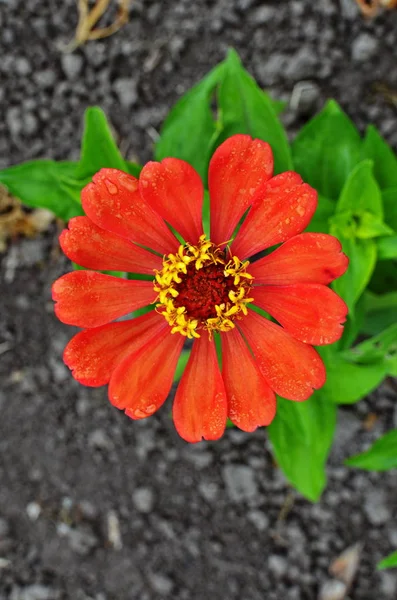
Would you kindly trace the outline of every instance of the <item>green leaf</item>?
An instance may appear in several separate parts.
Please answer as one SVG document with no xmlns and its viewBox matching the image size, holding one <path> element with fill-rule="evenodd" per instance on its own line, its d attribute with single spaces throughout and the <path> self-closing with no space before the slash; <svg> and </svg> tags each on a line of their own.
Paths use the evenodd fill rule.
<svg viewBox="0 0 397 600">
<path fill-rule="evenodd" d="M 372 471 L 386 471 L 397 467 L 397 429 L 394 429 L 383 436 L 374 443 L 367 451 L 345 460 L 346 465 Z"/>
<path fill-rule="evenodd" d="M 397 233 L 397 186 L 386 189 L 382 193 L 382 198 L 384 209 L 384 219 L 387 224 Z"/>
<path fill-rule="evenodd" d="M 382 569 L 397 567 L 397 551 L 395 551 L 388 556 L 386 557 L 377 564 L 377 569 L 380 570 L 384 570 Z"/>
<path fill-rule="evenodd" d="M 77 163 L 66 161 L 57 162 L 50 160 L 37 160 L 10 167 L 0 171 L 0 182 L 7 187 L 10 193 L 18 198 L 27 206 L 44 208 L 50 210 L 58 217 L 66 221 L 75 216 L 84 214 L 80 202 L 80 188 L 88 182 L 78 182 L 75 178 Z"/>
<path fill-rule="evenodd" d="M 363 239 L 369 239 L 393 234 L 393 230 L 384 223 L 381 217 L 371 214 L 373 213 L 365 212 L 358 217 L 357 222 L 357 226 L 355 232 L 356 237 Z"/>
<path fill-rule="evenodd" d="M 397 259 L 397 236 L 386 238 L 382 238 L 377 241 L 377 245 L 378 259 L 381 260 L 390 259 L 392 258 Z"/>
<path fill-rule="evenodd" d="M 202 81 L 197 84 L 180 99 L 171 111 L 165 121 L 162 128 L 160 138 L 155 147 L 155 160 L 159 161 L 167 157 L 176 157 L 184 160 L 193 166 L 205 182 L 207 175 L 208 164 L 211 152 L 213 138 L 218 128 L 211 109 L 211 100 L 215 89 L 222 79 L 224 71 L 224 63 L 219 63 Z"/>
<path fill-rule="evenodd" d="M 318 501 L 326 483 L 325 465 L 334 435 L 336 420 L 336 407 L 331 403 L 318 391 L 306 402 L 294 402 L 279 398 L 277 406 L 277 414 L 273 422 L 268 428 L 269 437 L 271 441 L 276 459 L 291 484 L 310 501 Z"/>
<path fill-rule="evenodd" d="M 318 347 L 317 349 L 324 361 L 327 375 L 326 382 L 321 391 L 327 401 L 337 404 L 353 404 L 367 395 L 379 385 L 387 374 L 388 369 L 383 361 L 377 362 L 373 364 L 358 365 L 348 361 L 342 353 L 335 352 L 331 346 L 329 347 Z"/>
<path fill-rule="evenodd" d="M 396 368 L 397 362 L 397 324 L 395 323 L 377 335 L 369 339 L 362 342 L 349 350 L 342 353 L 343 358 L 351 362 L 362 365 L 377 363 L 384 365 L 387 374 L 393 374 Z"/>
<path fill-rule="evenodd" d="M 329 220 L 335 212 L 335 202 L 324 196 L 319 195 L 318 200 L 318 205 L 315 213 L 313 217 L 305 231 L 312 232 L 329 233 L 329 226 L 330 228 Z"/>
<path fill-rule="evenodd" d="M 343 188 L 337 203 L 336 210 L 337 213 L 348 212 L 358 215 L 368 212 L 381 218 L 383 217 L 383 209 L 381 192 L 373 174 L 373 163 L 369 160 L 365 160 L 358 164 L 349 175 Z"/>
<path fill-rule="evenodd" d="M 378 262 L 372 275 L 369 285 L 370 290 L 378 294 L 384 294 L 397 289 L 397 261 L 392 259 L 384 260 Z"/>
<path fill-rule="evenodd" d="M 254 80 L 243 67 L 237 54 L 234 50 L 230 50 L 225 63 L 225 69 L 218 93 L 218 100 L 221 126 L 219 135 L 216 141 L 217 146 L 230 136 L 239 133 L 247 134 L 265 141 L 271 145 L 274 155 L 276 173 L 292 169 L 292 160 L 289 145 L 284 129 L 275 112 L 273 102 L 258 86 Z"/>
<path fill-rule="evenodd" d="M 363 240 L 354 238 L 354 232 L 348 230 L 343 230 L 340 225 L 333 222 L 331 226 L 331 233 L 339 239 L 342 245 L 343 250 L 349 258 L 349 266 L 345 274 L 333 283 L 333 288 L 346 302 L 352 314 L 354 314 L 354 307 L 356 303 L 368 284 L 375 267 L 376 261 L 376 243 L 372 240 Z"/>
<path fill-rule="evenodd" d="M 377 181 L 382 190 L 390 187 L 397 186 L 397 158 L 393 151 L 377 130 L 373 125 L 369 125 L 367 129 L 362 148 L 362 154 L 363 158 L 368 158 L 372 160 L 374 164 L 374 174 Z"/>
<path fill-rule="evenodd" d="M 362 332 L 369 335 L 377 335 L 389 326 L 396 322 L 397 306 L 397 291 L 388 293 L 381 295 L 377 295 L 368 291 L 364 293 L 365 307 L 365 316 L 362 328 Z"/>
<path fill-rule="evenodd" d="M 124 171 L 128 171 L 126 164 L 120 152 L 112 135 L 105 113 L 98 107 L 89 107 L 85 113 L 85 123 L 82 144 L 80 162 L 75 174 L 76 179 L 83 179 L 90 178 L 102 168 L 116 168 Z"/>
<path fill-rule="evenodd" d="M 184 351 L 180 354 L 174 376 L 173 380 L 174 382 L 178 382 L 181 378 L 182 376 L 190 356 L 191 351 L 189 349 L 188 351 Z"/>
<path fill-rule="evenodd" d="M 352 122 L 335 101 L 327 101 L 325 108 L 302 128 L 292 144 L 292 154 L 295 168 L 300 175 L 321 194 L 331 199 L 337 199 L 349 174 L 360 159 L 361 143 L 360 135 Z"/>
</svg>

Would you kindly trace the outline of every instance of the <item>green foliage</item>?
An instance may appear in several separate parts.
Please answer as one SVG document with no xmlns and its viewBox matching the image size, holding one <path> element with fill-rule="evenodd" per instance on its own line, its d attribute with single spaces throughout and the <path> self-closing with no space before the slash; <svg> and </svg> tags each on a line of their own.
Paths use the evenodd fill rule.
<svg viewBox="0 0 397 600">
<path fill-rule="evenodd" d="M 292 153 L 294 165 L 297 172 L 321 194 L 326 197 L 336 200 L 340 193 L 348 176 L 353 168 L 360 160 L 361 141 L 358 131 L 352 122 L 335 101 L 330 100 L 322 111 L 306 124 L 299 132 L 292 145 Z"/>
<path fill-rule="evenodd" d="M 307 498 L 312 501 L 318 500 L 326 484 L 325 465 L 332 442 L 336 423 L 336 408 L 334 404 L 328 401 L 319 390 L 314 398 L 306 402 L 294 402 L 279 398 L 277 404 L 277 414 L 268 431 L 276 459 L 290 483 Z"/>
<path fill-rule="evenodd" d="M 10 167 L 0 171 L 0 182 L 7 187 L 10 192 L 28 206 L 45 208 L 51 211 L 58 217 L 66 221 L 75 216 L 84 214 L 81 205 L 80 196 L 82 188 L 89 182 L 94 174 L 103 167 L 115 168 L 139 175 L 140 166 L 124 161 L 113 138 L 105 115 L 99 107 L 94 107 L 86 110 L 80 161 L 76 162 L 65 161 L 37 160 Z"/>
<path fill-rule="evenodd" d="M 385 558 L 378 563 L 377 568 L 378 570 L 382 570 L 388 568 L 397 567 L 397 551 L 395 551 Z"/>
<path fill-rule="evenodd" d="M 397 157 L 374 127 L 369 125 L 363 140 L 352 122 L 334 100 L 329 101 L 321 112 L 305 124 L 290 147 L 278 115 L 286 104 L 272 100 L 257 84 L 244 68 L 236 52 L 231 49 L 225 59 L 178 101 L 165 120 L 155 151 L 156 161 L 171 156 L 186 160 L 196 168 L 205 183 L 211 154 L 227 137 L 237 133 L 244 133 L 271 143 L 275 159 L 275 173 L 294 169 L 319 192 L 318 208 L 307 230 L 332 234 L 339 238 L 350 262 L 347 272 L 333 283 L 333 289 L 347 302 L 349 313 L 343 337 L 336 344 L 318 348 L 327 370 L 327 381 L 323 388 L 315 392 L 309 401 L 301 403 L 279 399 L 277 416 L 268 429 L 275 455 L 288 480 L 307 498 L 313 501 L 318 499 L 326 482 L 325 465 L 334 434 L 337 405 L 355 403 L 378 386 L 385 376 L 397 374 Z M 104 114 L 98 106 L 86 110 L 80 160 L 76 162 L 43 160 L 32 161 L 0 170 L 0 182 L 28 206 L 45 207 L 64 220 L 83 213 L 80 201 L 81 190 L 102 167 L 121 169 L 139 178 L 141 166 L 123 159 Z M 396 466 L 396 433 L 391 431 L 366 452 L 348 460 L 347 464 L 364 468 L 380 470 Z M 180 380 L 190 352 L 181 353 L 174 381 Z M 203 214 L 205 232 L 209 233 L 209 196 L 206 190 Z M 395 553 L 379 564 L 395 559 Z"/>
<path fill-rule="evenodd" d="M 235 51 L 230 50 L 224 66 L 224 75 L 220 83 L 218 95 L 218 103 L 220 114 L 220 130 L 216 142 L 216 146 L 232 135 L 239 133 L 247 134 L 266 141 L 272 146 L 275 163 L 275 173 L 292 169 L 292 162 L 290 150 L 285 132 L 278 118 L 270 97 L 261 90 L 253 79 L 242 66 L 239 58 Z"/>
<path fill-rule="evenodd" d="M 349 466 L 371 471 L 384 471 L 397 468 L 397 429 L 394 429 L 383 436 L 379 439 L 366 451 L 350 458 L 345 461 L 345 464 Z"/>
</svg>

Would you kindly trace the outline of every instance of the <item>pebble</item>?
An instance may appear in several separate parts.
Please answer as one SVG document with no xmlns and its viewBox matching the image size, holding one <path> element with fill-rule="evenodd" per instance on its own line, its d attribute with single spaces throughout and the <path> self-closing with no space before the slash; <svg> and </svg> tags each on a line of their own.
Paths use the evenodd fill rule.
<svg viewBox="0 0 397 600">
<path fill-rule="evenodd" d="M 103 429 L 96 429 L 89 435 L 88 440 L 88 445 L 92 448 L 103 450 L 109 450 L 113 448 L 113 444 L 112 442 Z"/>
<path fill-rule="evenodd" d="M 319 596 L 319 600 L 345 600 L 346 596 L 347 588 L 346 584 L 341 581 L 337 580 L 330 580 L 325 583 L 321 588 Z"/>
<path fill-rule="evenodd" d="M 128 109 L 135 105 L 138 101 L 137 82 L 130 78 L 118 78 L 113 84 L 113 88 L 122 107 Z"/>
<path fill-rule="evenodd" d="M 226 488 L 227 493 L 233 502 L 239 502 L 251 500 L 257 495 L 257 486 L 254 477 L 254 472 L 252 468 L 244 465 L 239 465 L 232 464 L 224 466 L 222 473 Z"/>
<path fill-rule="evenodd" d="M 43 585 L 37 584 L 33 584 L 21 589 L 18 595 L 15 596 L 15 600 L 57 600 L 59 597 L 59 592 L 52 588 Z"/>
<path fill-rule="evenodd" d="M 121 550 L 123 546 L 122 541 L 120 527 L 120 523 L 116 512 L 112 510 L 107 513 L 107 520 L 108 540 L 112 546 L 116 550 Z"/>
<path fill-rule="evenodd" d="M 0 539 L 4 538 L 8 537 L 7 536 L 10 532 L 10 528 L 8 523 L 4 518 L 0 518 Z"/>
<path fill-rule="evenodd" d="M 318 75 L 319 59 L 317 54 L 307 46 L 302 46 L 294 55 L 290 57 L 285 67 L 283 74 L 285 78 L 293 81 L 297 81 L 316 76 Z"/>
<path fill-rule="evenodd" d="M 56 80 L 56 76 L 55 72 L 51 69 L 45 69 L 47 70 L 39 71 L 34 73 L 33 78 L 35 82 L 40 88 L 47 89 L 52 88 Z"/>
<path fill-rule="evenodd" d="M 132 495 L 132 500 L 135 507 L 139 512 L 144 513 L 150 513 L 153 508 L 155 499 L 153 491 L 149 488 L 145 487 L 142 487 L 135 490 Z"/>
<path fill-rule="evenodd" d="M 397 596 L 397 574 L 392 571 L 382 571 L 380 574 L 380 592 L 382 592 L 382 598 L 386 599 L 394 600 Z"/>
<path fill-rule="evenodd" d="M 15 59 L 14 67 L 15 71 L 18 75 L 25 76 L 32 72 L 30 71 L 32 70 L 31 65 L 28 60 L 24 57 L 19 57 Z"/>
<path fill-rule="evenodd" d="M 384 490 L 375 488 L 368 492 L 364 502 L 364 510 L 370 524 L 376 526 L 381 525 L 387 522 L 391 519 L 391 513 L 387 505 L 387 498 Z"/>
<path fill-rule="evenodd" d="M 162 595 L 167 595 L 171 593 L 174 586 L 172 580 L 165 576 L 159 573 L 152 573 L 148 575 L 149 581 L 154 591 Z"/>
<path fill-rule="evenodd" d="M 287 561 L 284 557 L 277 555 L 271 555 L 268 560 L 268 566 L 271 573 L 278 579 L 284 576 L 288 569 L 288 565 Z"/>
<path fill-rule="evenodd" d="M 209 502 L 213 502 L 217 499 L 219 492 L 219 488 L 217 484 L 213 482 L 201 482 L 198 486 L 199 492 L 204 499 Z"/>
<path fill-rule="evenodd" d="M 320 97 L 320 88 L 316 83 L 309 81 L 300 81 L 294 85 L 290 100 L 290 108 L 299 116 L 306 116 L 313 112 L 316 107 L 316 104 Z"/>
<path fill-rule="evenodd" d="M 247 519 L 255 526 L 258 531 L 264 531 L 268 529 L 269 525 L 269 518 L 264 513 L 259 510 L 254 509 L 249 511 L 247 515 Z"/>
<path fill-rule="evenodd" d="M 31 521 L 36 521 L 39 517 L 41 513 L 41 506 L 36 502 L 30 502 L 26 507 L 26 512 L 28 516 Z"/>
<path fill-rule="evenodd" d="M 367 33 L 361 33 L 353 42 L 351 51 L 352 59 L 356 62 L 365 62 L 369 60 L 374 57 L 378 50 L 379 44 L 377 39 L 371 35 Z"/>
<path fill-rule="evenodd" d="M 64 54 L 61 59 L 62 68 L 65 74 L 68 79 L 72 80 L 76 79 L 79 75 L 82 69 L 83 65 L 83 59 L 81 55 L 73 53 L 68 54 Z"/>
</svg>

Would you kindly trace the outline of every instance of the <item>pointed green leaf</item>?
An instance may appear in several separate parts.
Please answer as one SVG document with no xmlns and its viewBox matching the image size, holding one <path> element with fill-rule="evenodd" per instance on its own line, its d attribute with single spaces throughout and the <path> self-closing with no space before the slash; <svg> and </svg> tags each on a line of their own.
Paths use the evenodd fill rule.
<svg viewBox="0 0 397 600">
<path fill-rule="evenodd" d="M 50 210 L 58 217 L 64 220 L 70 219 L 71 217 L 84 214 L 80 202 L 80 189 L 86 182 L 79 183 L 75 178 L 77 163 L 67 161 L 35 160 L 16 165 L 0 171 L 0 183 L 6 186 L 10 193 L 20 199 L 22 203 L 28 206 L 44 208 Z"/>
<path fill-rule="evenodd" d="M 365 160 L 357 165 L 348 176 L 337 203 L 336 210 L 337 213 L 348 212 L 358 215 L 368 212 L 383 219 L 383 208 L 381 192 L 373 174 L 373 163 L 369 160 Z"/>
<path fill-rule="evenodd" d="M 397 306 L 397 291 L 379 295 L 366 291 L 364 295 L 365 305 L 365 316 L 362 328 L 362 332 L 369 335 L 376 335 L 380 333 L 389 326 L 396 322 Z"/>
<path fill-rule="evenodd" d="M 225 72 L 218 91 L 218 102 L 220 113 L 221 130 L 215 144 L 218 145 L 230 136 L 239 133 L 248 134 L 255 138 L 262 139 L 270 144 L 274 153 L 275 165 L 275 173 L 290 170 L 292 166 L 291 154 L 287 138 L 283 127 L 276 114 L 272 100 L 259 87 L 254 80 L 243 67 L 237 54 L 234 50 L 230 50 L 225 63 Z"/>
<path fill-rule="evenodd" d="M 98 107 L 89 107 L 85 113 L 85 123 L 82 144 L 80 162 L 75 175 L 78 180 L 90 178 L 102 168 L 113 168 L 127 171 L 126 163 L 121 155 L 116 143 L 112 135 L 105 113 Z"/>
<path fill-rule="evenodd" d="M 377 130 L 373 125 L 369 125 L 363 142 L 362 153 L 363 158 L 368 158 L 372 160 L 374 165 L 374 175 L 381 189 L 397 186 L 397 158 L 393 151 Z"/>
<path fill-rule="evenodd" d="M 344 184 L 353 168 L 360 160 L 361 142 L 360 135 L 352 122 L 335 101 L 331 100 L 326 104 L 325 108 L 302 128 L 292 144 L 292 154 L 295 168 L 300 175 L 321 194 L 329 198 L 336 200 L 339 196 Z"/>
<path fill-rule="evenodd" d="M 397 236 L 386 238 L 382 238 L 377 241 L 377 245 L 378 257 L 379 260 L 393 259 L 397 259 Z"/>
<path fill-rule="evenodd" d="M 384 570 L 382 569 L 397 567 L 397 551 L 395 551 L 388 556 L 382 560 L 377 564 L 377 569 L 380 570 Z"/>
<path fill-rule="evenodd" d="M 384 210 L 384 219 L 387 224 L 397 233 L 397 186 L 385 189 L 382 193 L 382 198 Z"/>
<path fill-rule="evenodd" d="M 167 157 L 175 157 L 185 160 L 194 167 L 204 180 L 206 180 L 209 159 L 211 153 L 212 141 L 218 127 L 211 108 L 211 101 L 216 87 L 222 79 L 224 71 L 224 64 L 220 62 L 202 81 L 197 84 L 180 99 L 171 111 L 165 121 L 162 128 L 160 138 L 155 147 L 155 159 L 159 161 Z"/>
<path fill-rule="evenodd" d="M 386 471 L 397 467 L 397 429 L 394 429 L 383 436 L 374 443 L 367 451 L 345 460 L 346 465 L 371 471 Z"/>
<path fill-rule="evenodd" d="M 302 494 L 311 501 L 318 501 L 326 483 L 325 466 L 334 435 L 336 420 L 336 406 L 327 400 L 319 390 L 307 402 L 294 402 L 279 398 L 277 405 L 277 414 L 268 431 L 276 459 L 290 483 Z"/>
</svg>

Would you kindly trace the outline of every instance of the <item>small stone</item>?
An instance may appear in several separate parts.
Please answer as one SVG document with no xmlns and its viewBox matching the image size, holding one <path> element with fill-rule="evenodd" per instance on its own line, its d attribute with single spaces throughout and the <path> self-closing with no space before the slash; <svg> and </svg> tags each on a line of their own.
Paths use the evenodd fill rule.
<svg viewBox="0 0 397 600">
<path fill-rule="evenodd" d="M 22 122 L 22 129 L 24 134 L 29 135 L 27 136 L 32 135 L 36 133 L 38 129 L 38 121 L 34 114 L 30 113 L 27 113 L 23 115 Z"/>
<path fill-rule="evenodd" d="M 283 73 L 286 78 L 293 81 L 298 81 L 307 78 L 313 77 L 318 74 L 319 60 L 317 55 L 309 46 L 302 46 L 295 54 L 288 59 Z"/>
<path fill-rule="evenodd" d="M 39 517 L 41 513 L 41 507 L 38 503 L 34 502 L 30 502 L 26 507 L 26 512 L 28 516 L 31 521 L 36 521 Z"/>
<path fill-rule="evenodd" d="M 108 512 L 107 517 L 108 541 L 115 550 L 121 550 L 123 546 L 121 537 L 120 524 L 117 514 L 115 511 L 112 510 Z"/>
<path fill-rule="evenodd" d="M 20 591 L 18 600 L 56 600 L 59 596 L 59 592 L 49 587 L 38 584 L 34 584 L 24 588 Z"/>
<path fill-rule="evenodd" d="M 260 6 L 252 12 L 250 16 L 250 19 L 254 25 L 263 25 L 272 21 L 274 17 L 276 11 L 278 10 L 277 7 L 271 6 Z"/>
<path fill-rule="evenodd" d="M 21 115 L 20 111 L 18 107 L 12 107 L 7 110 L 5 117 L 6 124 L 10 132 L 12 137 L 16 137 L 20 134 L 22 127 L 22 122 Z"/>
<path fill-rule="evenodd" d="M 346 596 L 347 588 L 346 584 L 341 581 L 336 580 L 332 580 L 327 582 L 322 586 L 319 596 L 319 600 L 345 600 Z"/>
<path fill-rule="evenodd" d="M 268 564 L 269 570 L 277 579 L 283 577 L 287 571 L 288 567 L 288 563 L 284 557 L 277 555 L 271 555 L 268 560 Z"/>
<path fill-rule="evenodd" d="M 369 60 L 374 57 L 378 50 L 379 45 L 378 40 L 374 37 L 367 33 L 361 33 L 353 42 L 351 51 L 352 59 L 357 62 L 364 62 Z"/>
<path fill-rule="evenodd" d="M 298 116 L 305 116 L 314 111 L 317 102 L 320 96 L 320 88 L 316 83 L 308 81 L 301 81 L 294 85 L 290 101 L 290 107 Z"/>
<path fill-rule="evenodd" d="M 34 73 L 33 78 L 38 86 L 44 89 L 48 89 L 52 87 L 55 83 L 56 79 L 56 75 L 54 71 L 50 69 L 45 70 Z"/>
<path fill-rule="evenodd" d="M 267 516 L 262 512 L 259 510 L 250 510 L 247 515 L 247 519 L 255 526 L 258 531 L 263 531 L 267 529 L 268 529 L 269 524 L 269 520 Z"/>
<path fill-rule="evenodd" d="M 230 464 L 225 466 L 223 469 L 223 477 L 226 487 L 227 493 L 233 502 L 240 502 L 253 499 L 257 494 L 257 486 L 254 477 L 254 473 L 253 469 L 247 466 Z"/>
<path fill-rule="evenodd" d="M 89 436 L 88 441 L 88 445 L 93 448 L 97 449 L 106 450 L 110 450 L 113 446 L 112 442 L 103 429 L 95 429 Z"/>
<path fill-rule="evenodd" d="M 218 486 L 216 483 L 210 482 L 201 482 L 198 487 L 198 489 L 203 498 L 210 503 L 215 501 L 218 496 L 219 490 Z"/>
<path fill-rule="evenodd" d="M 352 20 L 356 19 L 359 15 L 359 7 L 357 3 L 353 2 L 351 1 L 353 0 L 339 0 L 340 4 L 341 13 L 343 17 L 347 19 Z"/>
<path fill-rule="evenodd" d="M 149 581 L 154 591 L 162 595 L 166 595 L 170 594 L 173 588 L 173 582 L 167 577 L 159 573 L 155 574 L 153 573 L 148 575 Z"/>
<path fill-rule="evenodd" d="M 19 57 L 15 59 L 15 63 L 14 67 L 15 71 L 18 75 L 25 76 L 31 73 L 31 66 L 27 59 L 24 57 Z"/>
<path fill-rule="evenodd" d="M 77 54 L 64 54 L 61 60 L 62 68 L 67 78 L 73 80 L 77 78 L 80 73 L 82 69 L 83 63 L 83 59 L 81 55 Z"/>
<path fill-rule="evenodd" d="M 391 519 L 391 514 L 387 504 L 387 500 L 384 489 L 373 489 L 368 493 L 364 503 L 364 511 L 370 523 L 375 526 L 381 525 L 387 522 Z"/>
<path fill-rule="evenodd" d="M 82 518 L 88 521 L 94 521 L 97 519 L 98 515 L 98 510 L 91 502 L 87 501 L 83 500 L 85 501 L 81 501 L 78 505 L 78 508 L 81 514 Z"/>
<path fill-rule="evenodd" d="M 138 98 L 137 87 L 137 82 L 130 78 L 119 78 L 114 82 L 113 87 L 118 97 L 120 103 L 124 108 L 128 109 L 137 103 Z"/>
<path fill-rule="evenodd" d="M 87 556 L 98 544 L 98 540 L 94 534 L 87 528 L 81 528 L 77 529 L 73 529 L 69 528 L 68 535 L 70 547 L 78 554 L 82 556 Z"/>
<path fill-rule="evenodd" d="M 153 491 L 150 488 L 142 487 L 136 489 L 133 494 L 132 497 L 133 502 L 137 510 L 142 513 L 149 513 L 152 511 L 154 504 L 154 500 L 155 500 Z"/>
<path fill-rule="evenodd" d="M 397 574 L 391 571 L 382 571 L 380 574 L 380 587 L 379 591 L 382 592 L 382 599 L 386 600 L 394 600 L 397 596 Z"/>
</svg>

